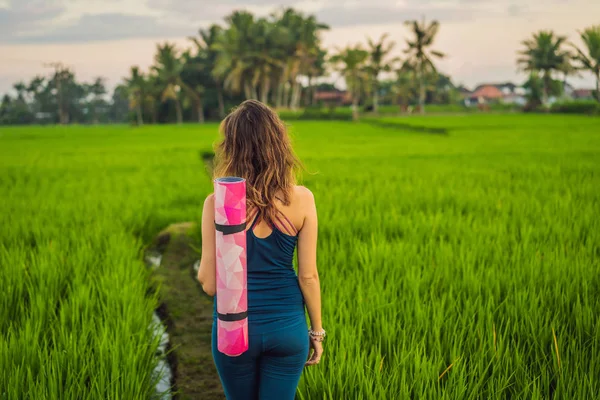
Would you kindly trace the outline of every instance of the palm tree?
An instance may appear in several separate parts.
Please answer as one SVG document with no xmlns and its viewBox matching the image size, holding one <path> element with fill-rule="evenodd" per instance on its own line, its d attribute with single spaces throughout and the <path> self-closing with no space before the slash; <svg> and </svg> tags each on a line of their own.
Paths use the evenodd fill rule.
<svg viewBox="0 0 600 400">
<path fill-rule="evenodd" d="M 102 96 L 107 93 L 105 85 L 104 78 L 98 76 L 94 81 L 88 88 L 89 92 L 92 96 L 92 101 L 90 102 L 92 106 L 93 121 L 94 125 L 99 123 L 98 109 L 102 102 Z"/>
<path fill-rule="evenodd" d="M 517 61 L 518 65 L 526 72 L 536 71 L 542 73 L 543 87 L 542 103 L 547 103 L 549 90 L 552 83 L 552 73 L 559 70 L 563 66 L 568 55 L 568 53 L 562 50 L 562 46 L 566 40 L 566 37 L 556 35 L 551 31 L 541 31 L 534 34 L 532 38 L 522 41 L 525 49 L 518 52 L 521 56 Z"/>
<path fill-rule="evenodd" d="M 573 55 L 567 52 L 564 58 L 562 63 L 558 66 L 557 71 L 563 74 L 562 86 L 563 90 L 566 88 L 568 76 L 578 76 L 578 69 L 573 63 Z"/>
<path fill-rule="evenodd" d="M 224 19 L 228 24 L 228 28 L 219 36 L 217 41 L 212 47 L 218 54 L 212 73 L 222 78 L 224 88 L 235 94 L 237 94 L 243 91 L 247 99 L 254 97 L 252 87 L 252 82 L 256 80 L 256 71 L 252 69 L 252 65 L 249 62 L 249 55 L 251 51 L 252 37 L 252 27 L 255 22 L 253 15 L 245 11 L 236 11 Z"/>
<path fill-rule="evenodd" d="M 338 53 L 331 57 L 330 61 L 345 79 L 348 90 L 352 96 L 352 100 L 353 120 L 357 121 L 359 117 L 358 110 L 358 105 L 361 94 L 365 87 L 368 80 L 368 74 L 365 67 L 365 62 L 367 61 L 369 54 L 366 50 L 362 49 L 359 44 L 354 47 L 348 47 L 342 50 L 338 50 Z"/>
<path fill-rule="evenodd" d="M 218 110 L 218 114 L 221 119 L 225 116 L 225 110 L 223 94 L 223 76 L 215 71 L 214 67 L 217 61 L 219 53 L 215 48 L 215 44 L 219 42 L 219 38 L 223 33 L 223 29 L 220 25 L 213 24 L 207 29 L 202 29 L 199 31 L 200 39 L 193 37 L 189 38 L 196 44 L 197 53 L 197 57 L 203 57 L 210 67 L 210 74 L 213 80 L 217 92 Z"/>
<path fill-rule="evenodd" d="M 11 124 L 13 116 L 12 103 L 12 99 L 8 94 L 4 94 L 2 98 L 2 102 L 0 104 L 0 124 Z"/>
<path fill-rule="evenodd" d="M 583 32 L 579 32 L 580 36 L 586 47 L 587 54 L 579 48 L 573 45 L 577 53 L 574 58 L 579 64 L 578 69 L 590 71 L 596 78 L 596 96 L 598 101 L 600 102 L 600 25 L 596 25 L 585 29 Z"/>
<path fill-rule="evenodd" d="M 24 82 L 21 81 L 14 84 L 13 87 L 17 94 L 17 101 L 23 104 L 26 104 L 25 94 L 27 91 L 27 87 Z"/>
<path fill-rule="evenodd" d="M 523 86 L 527 91 L 527 102 L 526 109 L 534 109 L 538 107 L 542 103 L 543 93 L 543 81 L 540 77 L 538 71 L 531 71 L 528 78 L 524 83 Z"/>
<path fill-rule="evenodd" d="M 277 71 L 276 92 L 276 104 L 295 109 L 300 105 L 301 85 L 298 78 L 304 76 L 308 77 L 314 75 L 316 66 L 321 56 L 320 41 L 319 33 L 330 28 L 326 25 L 318 22 L 314 16 L 307 16 L 291 8 L 286 8 L 280 13 L 272 15 L 276 25 L 282 27 L 284 31 L 278 44 L 282 48 L 281 60 L 284 64 L 283 68 Z"/>
<path fill-rule="evenodd" d="M 307 72 L 308 82 L 308 86 L 307 90 L 309 99 L 307 104 L 312 105 L 315 94 L 315 89 L 313 85 L 313 78 L 317 78 L 326 75 L 326 66 L 327 52 L 326 50 L 318 49 L 318 53 L 317 57 L 312 66 L 311 65 Z"/>
<path fill-rule="evenodd" d="M 415 71 L 405 64 L 400 68 L 396 70 L 396 79 L 394 83 L 392 91 L 397 103 L 399 106 L 401 111 L 405 111 L 407 110 L 415 90 Z"/>
<path fill-rule="evenodd" d="M 41 76 L 35 76 L 30 82 L 27 88 L 27 92 L 29 93 L 32 103 L 33 113 L 40 112 L 42 107 L 41 95 L 45 87 L 46 79 Z"/>
<path fill-rule="evenodd" d="M 373 95 L 373 110 L 376 114 L 378 111 L 379 95 L 379 75 L 383 72 L 387 72 L 391 71 L 393 62 L 397 61 L 397 59 L 387 61 L 387 58 L 395 45 L 393 41 L 386 44 L 385 42 L 389 34 L 384 34 L 377 43 L 368 38 L 369 53 L 370 60 L 367 68 L 371 78 Z"/>
<path fill-rule="evenodd" d="M 248 62 L 255 71 L 252 82 L 252 88 L 257 87 L 259 96 L 262 102 L 267 103 L 273 80 L 273 76 L 281 72 L 285 65 L 282 60 L 284 56 L 283 46 L 285 42 L 286 29 L 261 17 L 252 27 L 252 35 L 253 41 L 251 45 L 251 50 L 247 56 Z"/>
<path fill-rule="evenodd" d="M 157 75 L 162 90 L 161 97 L 162 103 L 170 100 L 175 103 L 177 124 L 183 123 L 183 118 L 180 95 L 181 87 L 180 83 L 181 79 L 181 74 L 183 70 L 184 66 L 179 58 L 177 50 L 174 44 L 168 43 L 161 44 L 157 45 L 157 52 L 154 59 L 156 64 L 152 66 L 152 69 Z"/>
<path fill-rule="evenodd" d="M 134 109 L 136 113 L 137 123 L 138 126 L 142 126 L 144 122 L 143 119 L 143 108 L 144 84 L 145 82 L 144 77 L 137 66 L 132 66 L 130 72 L 130 77 L 126 79 L 126 85 L 128 89 L 129 93 L 129 105 L 130 109 Z"/>
<path fill-rule="evenodd" d="M 51 87 L 56 90 L 56 101 L 58 108 L 59 120 L 60 124 L 65 125 L 69 123 L 70 117 L 68 100 L 71 93 L 69 93 L 70 86 L 73 86 L 74 80 L 74 74 L 69 67 L 67 67 L 60 63 L 49 64 L 56 70 L 50 82 Z"/>
<path fill-rule="evenodd" d="M 165 43 L 162 45 L 157 45 L 157 53 L 155 56 L 155 65 L 151 68 L 157 75 L 158 81 L 162 89 L 161 101 L 171 100 L 175 103 L 177 122 L 179 124 L 183 123 L 183 115 L 181 103 L 181 94 L 183 91 L 197 107 L 198 119 L 201 124 L 204 120 L 201 94 L 204 88 L 198 86 L 192 87 L 182 79 L 182 74 L 186 68 L 186 64 L 185 60 L 190 58 L 189 52 L 184 53 L 184 57 L 180 58 L 179 53 L 175 45 L 170 43 Z M 196 64 L 195 67 L 200 67 L 200 64 Z"/>
<path fill-rule="evenodd" d="M 144 82 L 143 91 L 143 108 L 150 111 L 152 123 L 155 124 L 158 122 L 158 118 L 159 106 L 161 104 L 162 92 L 162 88 L 157 75 L 153 73 L 149 74 Z"/>
<path fill-rule="evenodd" d="M 425 98 L 426 94 L 425 81 L 426 74 L 438 71 L 433 62 L 433 58 L 441 59 L 445 57 L 444 53 L 434 50 L 429 49 L 433 43 L 435 37 L 439 30 L 439 22 L 435 20 L 427 24 L 424 17 L 421 22 L 414 20 L 405 22 L 406 25 L 411 27 L 411 31 L 414 37 L 410 40 L 407 40 L 408 48 L 404 51 L 408 56 L 407 63 L 411 65 L 416 72 L 417 78 L 419 85 L 419 105 L 421 113 L 425 114 Z"/>
<path fill-rule="evenodd" d="M 246 98 L 259 98 L 265 103 L 271 98 L 276 107 L 290 105 L 293 109 L 300 104 L 301 87 L 298 77 L 315 74 L 317 63 L 322 54 L 318 32 L 329 27 L 317 22 L 314 16 L 306 17 L 291 8 L 287 8 L 266 18 L 255 19 L 251 13 L 244 11 L 237 11 L 226 17 L 227 27 L 219 32 L 218 37 L 210 47 L 216 55 L 212 75 L 222 81 L 224 88 L 234 94 L 243 93 Z"/>
<path fill-rule="evenodd" d="M 295 109 L 299 107 L 301 90 L 300 82 L 298 80 L 298 75 L 307 76 L 313 72 L 320 55 L 320 32 L 324 30 L 328 30 L 330 26 L 318 22 L 314 16 L 305 17 L 302 13 L 297 13 L 297 23 L 294 27 L 296 31 L 294 36 L 296 39 L 294 56 L 298 62 L 297 67 L 291 70 L 297 74 L 291 77 L 292 89 L 291 108 Z"/>
<path fill-rule="evenodd" d="M 204 123 L 204 109 L 202 96 L 205 91 L 203 84 L 203 74 L 206 68 L 206 54 L 201 53 L 193 57 L 188 49 L 182 54 L 183 68 L 180 77 L 180 85 L 185 89 L 189 99 L 190 99 L 196 108 L 199 123 Z"/>
</svg>

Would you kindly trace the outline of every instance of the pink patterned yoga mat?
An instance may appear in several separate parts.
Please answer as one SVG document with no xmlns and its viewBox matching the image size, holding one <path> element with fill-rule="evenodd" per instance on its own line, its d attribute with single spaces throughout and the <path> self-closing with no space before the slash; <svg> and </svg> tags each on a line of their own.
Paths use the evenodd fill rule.
<svg viewBox="0 0 600 400">
<path fill-rule="evenodd" d="M 244 353 L 248 348 L 247 290 L 246 223 L 246 179 L 235 177 L 216 178 L 214 182 L 215 202 L 216 252 L 216 295 L 218 319 L 217 324 L 217 335 L 218 351 L 230 356 L 238 356 Z"/>
</svg>

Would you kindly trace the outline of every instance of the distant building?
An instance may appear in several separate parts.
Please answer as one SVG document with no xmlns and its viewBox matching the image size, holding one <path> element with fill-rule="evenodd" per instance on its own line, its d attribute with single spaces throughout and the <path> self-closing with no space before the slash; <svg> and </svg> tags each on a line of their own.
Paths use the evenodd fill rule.
<svg viewBox="0 0 600 400">
<path fill-rule="evenodd" d="M 503 83 L 486 83 L 478 85 L 473 91 L 469 91 L 466 87 L 462 86 L 457 88 L 466 106 L 478 106 L 498 102 L 523 106 L 527 103 L 527 95 L 529 91 L 523 87 L 510 82 Z M 589 100 L 594 99 L 594 89 L 576 89 L 568 83 L 564 81 L 563 86 L 563 94 L 559 97 L 551 95 L 548 99 L 548 104 L 563 100 Z"/>
<path fill-rule="evenodd" d="M 591 100 L 594 98 L 593 95 L 593 90 L 591 89 L 577 89 L 573 90 L 572 95 L 571 97 L 576 100 Z"/>
<path fill-rule="evenodd" d="M 326 105 L 334 105 L 339 106 L 352 104 L 352 97 L 349 92 L 345 91 L 337 90 L 331 90 L 327 91 L 319 91 L 315 93 L 314 98 L 314 103 L 322 103 Z"/>
<path fill-rule="evenodd" d="M 493 83 L 482 84 L 476 87 L 473 92 L 465 95 L 464 100 L 466 106 L 473 106 L 481 104 L 486 104 L 498 102 L 521 105 L 525 105 L 527 101 L 526 97 L 527 91 L 522 87 L 509 82 L 495 84 Z"/>
<path fill-rule="evenodd" d="M 500 101 L 504 96 L 501 90 L 496 87 L 492 85 L 480 85 L 470 94 L 465 98 L 465 105 L 470 106 L 481 104 L 488 104 L 488 103 Z"/>
</svg>

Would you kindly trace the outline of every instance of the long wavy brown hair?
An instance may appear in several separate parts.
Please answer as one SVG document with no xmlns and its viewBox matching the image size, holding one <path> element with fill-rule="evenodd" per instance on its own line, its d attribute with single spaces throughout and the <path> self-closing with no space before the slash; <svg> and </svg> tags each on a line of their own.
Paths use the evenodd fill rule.
<svg viewBox="0 0 600 400">
<path fill-rule="evenodd" d="M 247 100 L 229 114 L 222 122 L 220 128 L 223 139 L 215 148 L 215 157 L 214 178 L 229 176 L 234 176 L 246 179 L 248 208 L 257 208 L 262 218 L 271 225 L 275 219 L 276 213 L 275 200 L 277 199 L 285 205 L 290 205 L 291 191 L 297 180 L 297 174 L 303 167 L 300 161 L 293 151 L 290 138 L 284 124 L 276 113 L 263 103 L 255 100 Z"/>
</svg>

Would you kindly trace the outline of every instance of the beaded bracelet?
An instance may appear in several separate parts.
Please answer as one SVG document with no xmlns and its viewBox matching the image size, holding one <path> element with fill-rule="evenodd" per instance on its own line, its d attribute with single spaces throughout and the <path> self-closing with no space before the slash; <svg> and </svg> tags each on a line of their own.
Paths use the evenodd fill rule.
<svg viewBox="0 0 600 400">
<path fill-rule="evenodd" d="M 318 332 L 315 331 L 311 329 L 309 329 L 309 332 L 308 332 L 311 338 L 317 341 L 322 342 L 324 339 L 326 335 L 326 331 L 323 329 Z"/>
</svg>

